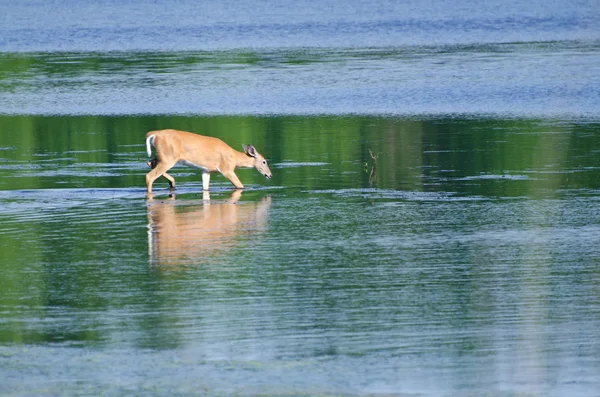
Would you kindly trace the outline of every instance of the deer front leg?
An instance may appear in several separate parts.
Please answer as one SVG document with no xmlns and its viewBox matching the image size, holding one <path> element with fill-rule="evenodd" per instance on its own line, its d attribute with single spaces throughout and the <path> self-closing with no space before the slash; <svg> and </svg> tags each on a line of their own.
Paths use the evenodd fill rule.
<svg viewBox="0 0 600 397">
<path fill-rule="evenodd" d="M 243 185 L 237 176 L 234 172 L 235 171 L 230 171 L 226 172 L 221 172 L 223 176 L 227 178 L 235 187 L 237 189 L 243 189 L 244 187 Z"/>
<path fill-rule="evenodd" d="M 203 172 L 202 175 L 203 190 L 206 191 L 210 190 L 209 189 L 210 177 L 210 173 L 208 172 Z"/>
</svg>

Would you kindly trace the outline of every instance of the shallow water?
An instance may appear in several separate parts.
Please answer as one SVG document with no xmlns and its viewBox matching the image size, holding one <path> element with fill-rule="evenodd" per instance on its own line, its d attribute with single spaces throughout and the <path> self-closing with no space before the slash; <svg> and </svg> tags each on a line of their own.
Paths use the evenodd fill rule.
<svg viewBox="0 0 600 397">
<path fill-rule="evenodd" d="M 600 389 L 600 215 L 600 80 L 599 9 L 596 2 L 446 2 L 240 2 L 156 1 L 141 7 L 137 1 L 53 1 L 0 3 L 0 394 L 9 396 L 128 395 L 384 396 L 597 396 Z M 153 199 L 145 198 L 144 176 L 148 169 L 143 137 L 146 131 L 172 127 L 219 137 L 236 148 L 251 142 L 268 160 L 274 177 L 269 181 L 251 169 L 236 172 L 247 189 L 236 193 L 224 177 L 213 176 L 210 194 L 203 194 L 199 172 L 185 167 L 172 169 L 178 189 L 170 195 L 165 181 L 156 181 Z"/>
<path fill-rule="evenodd" d="M 2 126 L 33 126 L 3 146 L 0 179 L 2 282 L 0 336 L 2 391 L 6 395 L 127 394 L 174 395 L 475 395 L 488 392 L 497 395 L 594 395 L 598 389 L 600 309 L 598 266 L 600 255 L 598 124 L 526 120 L 408 120 L 373 117 L 46 117 L 18 116 L 0 118 Z M 222 132 L 227 142 L 251 142 L 269 158 L 274 177 L 270 182 L 251 169 L 237 172 L 249 189 L 236 194 L 224 177 L 214 176 L 210 195 L 202 195 L 199 173 L 186 167 L 173 169 L 179 188 L 171 197 L 164 182 L 157 182 L 154 200 L 146 201 L 143 184 L 145 153 L 142 133 L 156 123 Z M 369 150 L 379 154 L 374 175 Z M 229 131 L 247 131 L 242 139 Z"/>
</svg>

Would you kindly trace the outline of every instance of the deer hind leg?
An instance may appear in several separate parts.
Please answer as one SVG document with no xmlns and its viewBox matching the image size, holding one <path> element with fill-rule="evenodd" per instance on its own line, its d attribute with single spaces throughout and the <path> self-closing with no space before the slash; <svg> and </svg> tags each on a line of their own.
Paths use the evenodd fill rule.
<svg viewBox="0 0 600 397">
<path fill-rule="evenodd" d="M 164 178 L 168 180 L 170 186 L 170 190 L 174 190 L 175 188 L 175 179 L 170 175 L 167 173 L 165 171 L 162 175 Z M 153 169 L 157 167 L 158 161 L 157 159 L 153 159 L 149 161 L 148 160 L 147 165 Z"/>
<path fill-rule="evenodd" d="M 162 162 L 156 159 L 148 161 L 148 165 L 153 168 L 146 176 L 146 181 L 147 193 L 152 193 L 152 184 L 158 177 L 163 176 L 169 181 L 171 188 L 174 188 L 175 184 L 175 179 L 166 173 L 166 172 L 176 164 L 176 162 L 168 163 Z"/>
</svg>

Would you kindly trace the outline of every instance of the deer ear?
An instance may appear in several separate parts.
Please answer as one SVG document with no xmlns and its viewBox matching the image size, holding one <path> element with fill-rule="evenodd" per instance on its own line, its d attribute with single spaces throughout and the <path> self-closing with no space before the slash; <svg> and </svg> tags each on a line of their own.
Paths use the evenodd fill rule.
<svg viewBox="0 0 600 397">
<path fill-rule="evenodd" d="M 244 151 L 249 157 L 256 157 L 257 153 L 255 148 L 251 145 L 243 145 Z"/>
</svg>

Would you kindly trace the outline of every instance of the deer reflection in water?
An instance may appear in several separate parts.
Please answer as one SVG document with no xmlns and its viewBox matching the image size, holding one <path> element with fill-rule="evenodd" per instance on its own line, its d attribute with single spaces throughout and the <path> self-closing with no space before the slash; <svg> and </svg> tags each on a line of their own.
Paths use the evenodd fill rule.
<svg viewBox="0 0 600 397">
<path fill-rule="evenodd" d="M 236 247 L 244 236 L 264 233 L 267 226 L 268 213 L 271 203 L 271 197 L 267 196 L 258 202 L 248 202 L 238 203 L 242 194 L 242 190 L 235 190 L 227 200 L 221 201 L 211 201 L 208 192 L 204 192 L 202 203 L 176 200 L 174 196 L 164 200 L 154 200 L 152 196 L 148 197 L 147 209 L 148 219 L 148 245 L 150 262 L 154 264 L 167 265 L 185 265 L 201 263 L 207 258 L 217 255 L 223 255 Z"/>
</svg>

